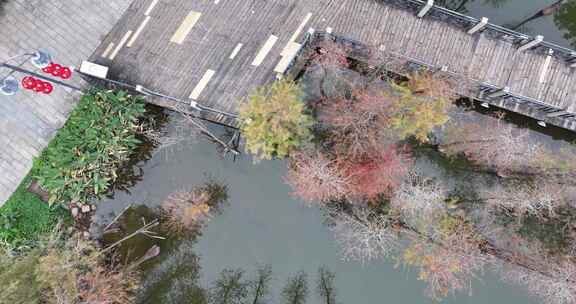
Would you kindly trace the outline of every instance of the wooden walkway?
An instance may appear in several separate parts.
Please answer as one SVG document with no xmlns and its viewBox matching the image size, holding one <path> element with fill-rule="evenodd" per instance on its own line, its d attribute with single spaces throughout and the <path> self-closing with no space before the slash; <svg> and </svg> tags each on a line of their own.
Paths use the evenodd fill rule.
<svg viewBox="0 0 576 304">
<path fill-rule="evenodd" d="M 576 79 L 576 52 L 518 33 L 490 24 L 473 33 L 468 33 L 481 21 L 434 6 L 424 14 L 425 1 L 415 0 L 141 0 L 135 2 L 90 59 L 95 62 L 110 67 L 110 78 L 136 84 L 187 101 L 192 101 L 235 114 L 239 105 L 253 89 L 273 80 L 277 74 L 274 70 L 294 49 L 294 42 L 302 42 L 308 30 L 324 31 L 371 46 L 379 52 L 378 56 L 384 59 L 393 56 L 405 59 L 406 63 L 413 63 L 444 71 L 472 85 L 468 94 L 487 103 L 512 110 L 567 129 L 576 130 Z M 225 124 L 232 124 L 226 117 L 220 115 L 214 119 Z"/>
</svg>

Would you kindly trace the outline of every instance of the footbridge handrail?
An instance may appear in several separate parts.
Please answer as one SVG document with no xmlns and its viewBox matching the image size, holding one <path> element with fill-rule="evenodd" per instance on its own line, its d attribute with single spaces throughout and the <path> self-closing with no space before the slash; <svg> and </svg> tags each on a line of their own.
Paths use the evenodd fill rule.
<svg viewBox="0 0 576 304">
<path fill-rule="evenodd" d="M 438 19 L 455 25 L 464 28 L 470 28 L 481 22 L 480 19 L 462 14 L 452 10 L 433 4 L 426 16 Z M 528 42 L 536 39 L 536 37 L 515 31 L 492 23 L 487 23 L 483 31 L 493 38 L 500 39 L 519 44 Z M 554 56 L 570 61 L 576 61 L 576 51 L 547 41 L 542 41 L 537 47 L 546 51 L 550 49 L 554 51 Z M 416 13 L 420 11 L 423 7 L 427 5 L 428 1 L 424 0 L 380 0 L 386 2 L 391 2 L 406 9 L 408 9 Z"/>
</svg>

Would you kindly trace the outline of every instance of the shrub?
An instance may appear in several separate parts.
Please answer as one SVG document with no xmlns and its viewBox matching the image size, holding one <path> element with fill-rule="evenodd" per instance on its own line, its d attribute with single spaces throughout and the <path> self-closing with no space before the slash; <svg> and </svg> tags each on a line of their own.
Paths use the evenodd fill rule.
<svg viewBox="0 0 576 304">
<path fill-rule="evenodd" d="M 121 164 L 126 161 L 139 142 L 136 138 L 136 134 L 139 128 L 138 120 L 145 112 L 144 105 L 140 99 L 128 95 L 124 92 L 102 91 L 95 91 L 82 97 L 77 107 L 72 113 L 65 125 L 36 161 L 33 172 L 33 177 L 37 179 L 41 186 L 50 193 L 49 203 L 76 201 L 86 203 L 91 198 L 100 197 L 117 177 L 116 172 Z"/>
<path fill-rule="evenodd" d="M 133 303 L 134 295 L 139 283 L 138 272 L 130 267 L 122 267 L 112 262 L 112 266 L 106 265 L 105 257 L 100 255 L 94 242 L 81 239 L 78 235 L 70 235 L 59 232 L 54 233 L 47 238 L 43 238 L 36 249 L 16 257 L 11 257 L 0 251 L 0 304 L 57 303 L 99 303 L 116 304 Z"/>
<path fill-rule="evenodd" d="M 305 113 L 305 105 L 303 101 L 303 94 L 301 88 L 291 80 L 282 80 L 273 83 L 269 86 L 256 90 L 249 98 L 248 102 L 241 106 L 240 110 L 241 128 L 246 140 L 246 149 L 260 159 L 284 158 L 292 151 L 302 146 L 311 139 L 310 129 L 313 124 L 312 118 Z"/>
</svg>

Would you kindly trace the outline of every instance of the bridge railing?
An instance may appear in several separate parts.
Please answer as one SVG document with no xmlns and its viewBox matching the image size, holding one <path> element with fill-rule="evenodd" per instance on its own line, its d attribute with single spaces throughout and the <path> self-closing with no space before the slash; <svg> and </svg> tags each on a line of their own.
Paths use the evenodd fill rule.
<svg viewBox="0 0 576 304">
<path fill-rule="evenodd" d="M 351 52 L 360 56 L 353 58 L 361 60 L 364 55 L 371 53 L 371 47 L 359 41 L 336 35 L 324 32 L 316 32 L 312 37 L 308 37 L 308 46 L 312 45 L 317 41 L 324 39 L 328 39 L 344 46 Z M 392 70 L 390 71 L 401 75 L 408 76 L 408 70 L 417 70 L 426 69 L 430 71 L 442 71 L 443 74 L 454 77 L 461 80 L 462 75 L 449 71 L 443 71 L 442 67 L 436 66 L 402 54 L 388 51 L 384 51 L 388 57 L 395 57 L 400 59 L 404 64 L 404 71 Z M 511 92 L 506 91 L 506 93 L 499 96 L 498 99 L 510 100 L 520 104 L 525 104 L 544 112 L 560 112 L 565 110 L 536 99 Z M 465 79 L 468 83 L 468 89 L 472 89 L 476 95 L 470 98 L 484 100 L 489 99 L 493 99 L 488 95 L 505 90 L 505 89 L 486 82 L 470 79 Z M 576 120 L 576 114 L 566 112 L 561 116 L 565 119 L 571 119 Z M 464 92 L 455 92 L 460 95 L 467 96 Z"/>
<path fill-rule="evenodd" d="M 482 21 L 474 17 L 468 16 L 434 4 L 426 15 L 426 16 L 449 23 L 464 29 L 469 29 Z M 535 39 L 535 37 L 506 28 L 492 23 L 488 23 L 483 30 L 485 34 L 494 39 L 499 39 L 514 43 L 524 43 Z M 537 46 L 543 52 L 549 49 L 554 50 L 554 56 L 570 61 L 576 62 L 576 51 L 547 41 L 544 41 Z M 411 11 L 416 14 L 426 5 L 427 1 L 421 0 L 381 0 L 381 1 L 395 4 L 395 5 Z"/>
</svg>

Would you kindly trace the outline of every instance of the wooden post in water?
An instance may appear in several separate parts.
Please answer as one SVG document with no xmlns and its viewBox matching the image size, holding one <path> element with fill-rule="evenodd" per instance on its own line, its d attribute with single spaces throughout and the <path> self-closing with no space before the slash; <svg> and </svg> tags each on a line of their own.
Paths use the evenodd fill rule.
<svg viewBox="0 0 576 304">
<path fill-rule="evenodd" d="M 544 37 L 541 35 L 539 35 L 535 37 L 535 39 L 525 44 L 518 49 L 519 52 L 522 52 L 532 48 L 543 42 Z"/>
<path fill-rule="evenodd" d="M 433 6 L 434 4 L 434 0 L 427 0 L 427 1 L 421 9 L 417 15 L 419 19 L 425 16 Z"/>
<path fill-rule="evenodd" d="M 468 34 L 473 34 L 483 29 L 488 23 L 488 21 L 489 19 L 485 17 L 482 17 L 480 22 L 470 29 L 468 30 Z"/>
</svg>

